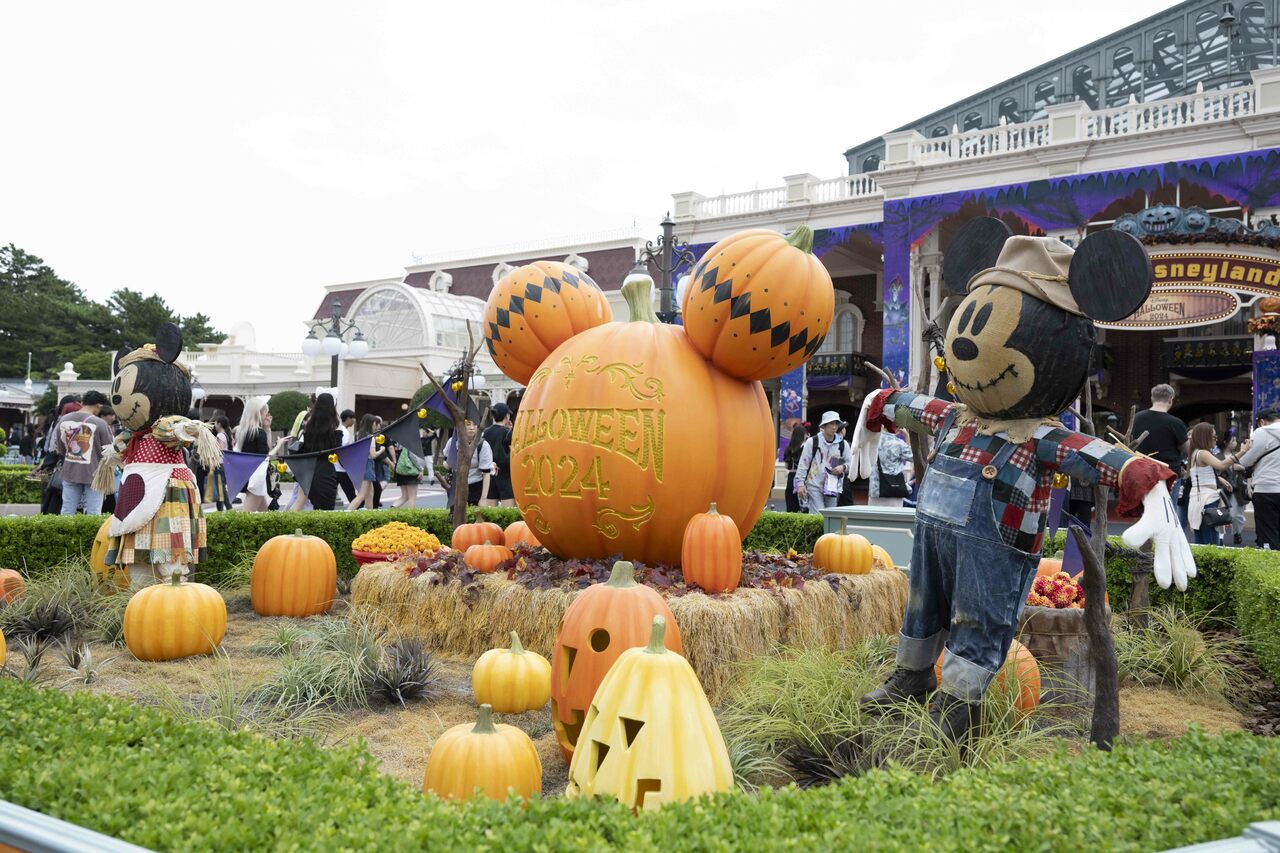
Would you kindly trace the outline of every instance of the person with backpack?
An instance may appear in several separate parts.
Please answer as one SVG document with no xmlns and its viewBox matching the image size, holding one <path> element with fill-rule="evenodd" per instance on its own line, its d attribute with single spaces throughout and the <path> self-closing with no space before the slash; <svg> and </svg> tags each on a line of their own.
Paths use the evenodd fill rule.
<svg viewBox="0 0 1280 853">
<path fill-rule="evenodd" d="M 849 443 L 837 435 L 841 422 L 839 414 L 834 411 L 826 411 L 822 417 L 818 434 L 806 441 L 797 465 L 796 492 L 802 503 L 806 503 L 811 513 L 820 514 L 823 508 L 837 506 L 844 481 L 852 468 L 852 452 Z"/>
<path fill-rule="evenodd" d="M 1249 484 L 1252 491 L 1257 547 L 1280 551 L 1280 451 L 1280 419 L 1280 414 L 1274 408 L 1264 408 L 1256 414 L 1256 427 L 1239 460 L 1249 474 Z"/>
<path fill-rule="evenodd" d="M 514 506 L 514 494 L 512 490 L 510 469 L 511 451 L 510 453 L 512 419 L 509 407 L 503 403 L 496 403 L 491 410 L 493 422 L 483 433 L 484 440 L 490 448 L 493 460 L 492 475 L 488 496 L 479 502 L 481 506 L 498 506 L 509 507 Z"/>
</svg>

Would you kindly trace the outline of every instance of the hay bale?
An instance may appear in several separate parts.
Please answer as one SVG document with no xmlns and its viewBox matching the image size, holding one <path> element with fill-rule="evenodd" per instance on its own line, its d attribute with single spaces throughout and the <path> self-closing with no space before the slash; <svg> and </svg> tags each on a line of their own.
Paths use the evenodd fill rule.
<svg viewBox="0 0 1280 853">
<path fill-rule="evenodd" d="M 710 596 L 695 592 L 666 599 L 682 634 L 684 654 L 713 700 L 732 678 L 738 663 L 769 653 L 778 645 L 846 648 L 868 636 L 898 633 L 907 596 L 907 575 L 895 570 L 839 577 L 834 585 L 824 580 L 807 582 L 802 589 L 740 589 L 731 594 Z M 402 636 L 417 638 L 433 650 L 477 656 L 490 648 L 506 646 L 510 630 L 518 631 L 526 648 L 550 656 L 560 621 L 576 592 L 557 589 L 533 590 L 498 575 L 488 575 L 465 587 L 456 581 L 443 583 L 431 572 L 409 579 L 402 565 L 383 563 L 364 566 L 352 583 L 352 604 L 376 606 Z"/>
</svg>

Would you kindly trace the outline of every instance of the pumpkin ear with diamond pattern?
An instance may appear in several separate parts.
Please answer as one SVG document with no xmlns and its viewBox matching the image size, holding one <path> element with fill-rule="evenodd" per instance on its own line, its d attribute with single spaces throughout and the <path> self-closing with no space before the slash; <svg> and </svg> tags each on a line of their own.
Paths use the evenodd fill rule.
<svg viewBox="0 0 1280 853">
<path fill-rule="evenodd" d="M 968 284 L 979 272 L 994 267 L 1005 243 L 1013 233 L 1002 220 L 991 217 L 979 217 L 970 221 L 956 234 L 945 253 L 943 267 L 944 284 L 951 293 L 962 296 L 967 293 Z"/>
<path fill-rule="evenodd" d="M 834 285 L 824 265 L 813 253 L 813 231 L 802 224 L 787 237 L 765 228 L 743 231 L 722 240 L 705 253 L 692 271 L 682 306 L 685 331 L 694 347 L 720 370 L 748 382 L 781 376 L 802 365 L 821 345 L 830 328 L 834 313 Z"/>
<path fill-rule="evenodd" d="M 1150 258 L 1139 240 L 1131 235 L 1111 228 L 1088 236 L 1072 256 L 1068 275 L 1070 291 L 1082 313 L 1095 321 L 1114 322 L 1131 315 L 1146 301 L 1152 288 L 1153 274 Z"/>
</svg>

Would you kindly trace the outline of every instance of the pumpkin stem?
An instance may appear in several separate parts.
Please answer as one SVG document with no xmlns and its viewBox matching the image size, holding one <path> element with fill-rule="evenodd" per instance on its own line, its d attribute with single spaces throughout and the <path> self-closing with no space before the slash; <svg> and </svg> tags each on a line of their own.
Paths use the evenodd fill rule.
<svg viewBox="0 0 1280 853">
<path fill-rule="evenodd" d="M 653 619 L 650 639 L 645 651 L 651 654 L 666 654 L 665 641 L 665 618 L 660 615 L 655 615 Z"/>
<path fill-rule="evenodd" d="M 708 514 L 718 514 L 717 505 L 715 501 L 711 501 L 709 507 Z"/>
<path fill-rule="evenodd" d="M 296 528 L 295 531 L 295 536 L 299 536 L 299 537 L 304 535 L 302 530 L 300 528 Z"/>
<path fill-rule="evenodd" d="M 182 575 L 181 570 L 175 569 L 171 575 L 171 583 L 173 586 L 177 586 L 181 585 Z"/>
<path fill-rule="evenodd" d="M 492 715 L 492 708 L 490 704 L 480 704 L 476 724 L 470 732 L 474 734 L 495 734 L 497 730 L 493 722 Z"/>
<path fill-rule="evenodd" d="M 625 588 L 638 586 L 634 579 L 634 567 L 632 563 L 627 561 L 617 561 L 613 566 L 610 577 L 606 585 L 618 588 Z"/>
<path fill-rule="evenodd" d="M 813 245 L 813 232 L 809 226 L 801 224 L 786 238 L 786 242 L 790 245 L 806 253 L 811 253 Z"/>
<path fill-rule="evenodd" d="M 516 631 L 510 631 L 511 644 L 510 651 L 515 654 L 525 654 L 524 649 Z"/>
<path fill-rule="evenodd" d="M 652 304 L 653 279 L 645 273 L 634 273 L 627 276 L 622 286 L 621 291 L 630 311 L 631 322 L 639 322 L 658 323 L 659 321 Z"/>
</svg>

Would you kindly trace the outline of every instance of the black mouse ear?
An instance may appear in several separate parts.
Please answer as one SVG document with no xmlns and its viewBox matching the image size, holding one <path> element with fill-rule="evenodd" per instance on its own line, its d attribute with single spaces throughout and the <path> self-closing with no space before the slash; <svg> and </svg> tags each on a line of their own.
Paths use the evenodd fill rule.
<svg viewBox="0 0 1280 853">
<path fill-rule="evenodd" d="M 1068 274 L 1070 291 L 1082 313 L 1096 321 L 1113 322 L 1129 316 L 1145 302 L 1152 288 L 1153 272 L 1149 256 L 1139 240 L 1132 235 L 1112 229 L 1090 234 L 1075 252 L 1071 260 Z"/>
<path fill-rule="evenodd" d="M 126 345 L 120 348 L 112 357 L 111 369 L 111 373 L 113 377 L 119 372 L 119 362 L 134 349 Z"/>
<path fill-rule="evenodd" d="M 946 287 L 953 293 L 962 295 L 967 292 L 968 283 L 976 274 L 995 265 L 1003 245 L 1012 234 L 1010 228 L 1001 220 L 991 217 L 979 217 L 968 222 L 953 239 L 945 254 L 943 265 L 943 277 Z"/>
<path fill-rule="evenodd" d="M 182 352 L 182 336 L 181 331 L 174 323 L 164 323 L 155 332 L 155 342 L 156 351 L 163 361 L 170 363 L 174 363 Z"/>
</svg>

